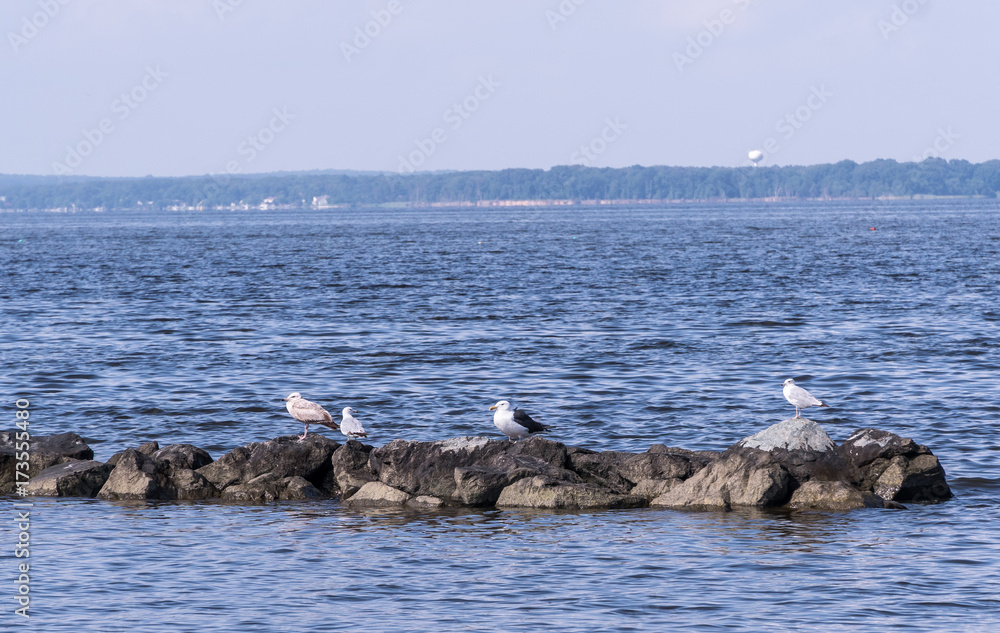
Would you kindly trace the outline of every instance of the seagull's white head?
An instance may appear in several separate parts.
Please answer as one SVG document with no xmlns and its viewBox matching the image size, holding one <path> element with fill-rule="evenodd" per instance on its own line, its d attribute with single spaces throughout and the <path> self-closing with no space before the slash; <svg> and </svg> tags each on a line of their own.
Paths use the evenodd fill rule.
<svg viewBox="0 0 1000 633">
<path fill-rule="evenodd" d="M 357 411 L 350 407 L 346 407 L 342 410 L 342 414 L 346 417 L 351 415 L 352 414 L 358 413 Z"/>
<path fill-rule="evenodd" d="M 795 383 L 793 379 L 790 378 L 785 380 L 782 384 L 782 386 L 787 386 L 794 385 Z"/>
<path fill-rule="evenodd" d="M 490 407 L 490 410 L 497 410 L 506 411 L 510 409 L 510 403 L 505 400 L 501 400 L 494 405 Z"/>
<path fill-rule="evenodd" d="M 287 401 L 295 399 L 301 398 L 301 396 L 299 392 L 294 392 L 290 394 L 283 400 Z"/>
</svg>

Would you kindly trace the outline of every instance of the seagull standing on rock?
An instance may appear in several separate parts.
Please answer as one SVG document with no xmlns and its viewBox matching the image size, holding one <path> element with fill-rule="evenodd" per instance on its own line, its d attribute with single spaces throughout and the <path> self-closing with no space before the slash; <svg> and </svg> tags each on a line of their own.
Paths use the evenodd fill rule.
<svg viewBox="0 0 1000 633">
<path fill-rule="evenodd" d="M 353 416 L 357 411 L 350 407 L 345 407 L 342 412 L 343 418 L 340 427 L 341 432 L 346 436 L 352 438 L 367 437 L 368 434 L 363 427 L 360 421 Z"/>
<path fill-rule="evenodd" d="M 783 394 L 786 400 L 796 408 L 796 413 L 795 418 L 801 418 L 801 410 L 812 406 L 827 407 L 829 406 L 813 396 L 806 390 L 796 385 L 793 379 L 789 378 L 783 382 Z"/>
<path fill-rule="evenodd" d="M 299 441 L 305 440 L 308 434 L 308 429 L 311 424 L 319 424 L 335 430 L 339 429 L 338 425 L 334 422 L 332 416 L 323 407 L 316 403 L 307 400 L 301 397 L 300 393 L 295 392 L 284 398 L 287 410 L 292 417 L 297 420 L 304 423 L 305 427 L 303 435 L 299 436 Z"/>
<path fill-rule="evenodd" d="M 534 433 L 547 431 L 552 429 L 535 421 L 526 413 L 515 408 L 511 409 L 510 403 L 504 399 L 491 406 L 489 410 L 495 410 L 494 417 L 494 424 L 501 432 L 508 436 L 508 440 L 522 439 Z"/>
</svg>

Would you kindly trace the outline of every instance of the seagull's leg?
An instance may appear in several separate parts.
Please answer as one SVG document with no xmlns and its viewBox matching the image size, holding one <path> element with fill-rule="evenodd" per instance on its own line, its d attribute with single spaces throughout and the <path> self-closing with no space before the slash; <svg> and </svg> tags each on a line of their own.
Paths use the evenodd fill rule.
<svg viewBox="0 0 1000 633">
<path fill-rule="evenodd" d="M 308 432 L 309 424 L 305 422 L 305 427 L 303 435 L 299 436 L 299 438 L 298 438 L 300 442 L 306 439 Z"/>
<path fill-rule="evenodd" d="M 800 418 L 800 408 L 796 406 L 796 415 L 793 417 L 797 418 Z"/>
</svg>

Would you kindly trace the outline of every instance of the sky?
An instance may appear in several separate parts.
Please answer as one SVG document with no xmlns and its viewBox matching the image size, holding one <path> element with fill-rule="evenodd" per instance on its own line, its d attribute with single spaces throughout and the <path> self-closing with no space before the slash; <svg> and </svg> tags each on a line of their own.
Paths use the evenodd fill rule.
<svg viewBox="0 0 1000 633">
<path fill-rule="evenodd" d="M 813 164 L 886 158 L 909 162 L 930 156 L 979 162 L 1000 158 L 1000 37 L 1000 4 L 994 0 L 772 0 L 4 0 L 0 5 L 0 174 L 164 176 L 338 169 L 394 172 L 528 168 L 573 164 L 606 167 L 641 165 L 736 166 L 748 164 L 748 151 L 762 150 L 764 165 Z"/>
</svg>

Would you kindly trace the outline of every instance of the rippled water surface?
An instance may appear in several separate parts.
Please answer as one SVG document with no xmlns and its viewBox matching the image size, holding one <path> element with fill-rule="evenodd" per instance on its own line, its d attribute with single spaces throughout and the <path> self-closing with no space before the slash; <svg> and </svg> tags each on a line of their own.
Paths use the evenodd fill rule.
<svg viewBox="0 0 1000 633">
<path fill-rule="evenodd" d="M 116 504 L 90 500 L 35 500 L 32 529 L 32 631 L 375 631 L 820 630 L 993 631 L 1000 620 L 1000 538 L 998 532 L 1000 377 L 1000 211 L 995 200 L 902 203 L 738 204 L 583 210 L 486 209 L 170 214 L 0 214 L 1 389 L 10 415 L 16 398 L 30 399 L 34 435 L 73 431 L 85 436 L 100 458 L 149 440 L 196 443 L 216 457 L 239 445 L 300 431 L 279 400 L 293 390 L 336 410 L 349 405 L 361 411 L 377 445 L 398 437 L 423 440 L 496 433 L 487 407 L 505 397 L 556 429 L 553 439 L 597 449 L 644 450 L 652 443 L 718 450 L 793 413 L 779 386 L 789 376 L 833 406 L 810 414 L 838 441 L 869 425 L 910 436 L 940 456 L 957 496 L 949 502 L 897 511 L 834 513 L 693 513 L 657 510 L 574 513 L 478 512 L 353 512 L 332 501 L 243 507 L 224 504 Z M 12 578 L 16 560 L 6 553 L 4 575 Z M 3 622 L 14 622 L 12 590 Z"/>
</svg>

